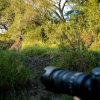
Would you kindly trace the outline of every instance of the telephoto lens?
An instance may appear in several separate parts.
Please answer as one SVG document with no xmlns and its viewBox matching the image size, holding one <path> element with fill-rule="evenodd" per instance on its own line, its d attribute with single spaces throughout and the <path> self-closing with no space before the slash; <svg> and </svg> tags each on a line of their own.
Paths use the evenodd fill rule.
<svg viewBox="0 0 100 100">
<path fill-rule="evenodd" d="M 44 68 L 45 72 L 41 77 L 41 81 L 44 85 L 46 88 L 46 90 L 57 93 L 68 94 L 72 96 L 77 96 L 83 100 L 100 100 L 100 75 L 95 76 L 94 72 L 95 74 L 99 69 L 99 75 L 100 73 L 100 68 L 98 68 L 91 71 L 94 73 L 90 74 L 86 74 L 81 72 L 70 72 L 70 71 L 55 67 L 49 66 L 50 67 L 46 67 Z"/>
</svg>

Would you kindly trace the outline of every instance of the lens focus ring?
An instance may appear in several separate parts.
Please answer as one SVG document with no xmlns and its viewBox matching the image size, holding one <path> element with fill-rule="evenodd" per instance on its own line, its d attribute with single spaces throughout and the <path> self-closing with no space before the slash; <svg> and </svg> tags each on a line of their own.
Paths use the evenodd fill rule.
<svg viewBox="0 0 100 100">
<path fill-rule="evenodd" d="M 69 86 L 69 91 L 72 95 L 74 91 L 73 92 L 74 88 L 73 90 L 74 87 L 73 84 L 74 86 L 74 81 L 75 77 L 73 76 L 71 76 L 69 81 L 68 88 Z"/>
</svg>

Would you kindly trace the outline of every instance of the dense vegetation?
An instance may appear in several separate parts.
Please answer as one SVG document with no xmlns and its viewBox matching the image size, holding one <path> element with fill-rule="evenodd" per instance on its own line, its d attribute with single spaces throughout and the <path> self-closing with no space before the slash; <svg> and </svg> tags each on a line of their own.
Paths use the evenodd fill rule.
<svg viewBox="0 0 100 100">
<path fill-rule="evenodd" d="M 23 35 L 23 45 L 21 54 L 15 53 L 8 53 L 8 50 L 4 51 L 0 48 L 0 89 L 4 90 L 6 85 L 6 89 L 10 89 L 20 84 L 20 85 L 24 85 L 26 82 L 32 79 L 34 75 L 32 75 L 30 69 L 24 66 L 24 57 L 27 56 L 40 56 L 38 57 L 50 56 L 53 58 L 52 62 L 49 64 L 51 65 L 59 67 L 73 71 L 82 71 L 88 73 L 90 73 L 92 69 L 98 66 L 99 66 L 100 60 L 100 9 L 100 5 L 99 0 L 67 0 L 63 3 L 64 7 L 68 7 L 67 6 L 71 7 L 71 11 L 67 11 L 62 7 L 61 9 L 61 4 L 62 0 L 56 1 L 58 0 L 4 0 L 0 0 L 0 22 L 2 22 L 3 23 L 7 21 L 9 26 L 7 31 L 3 34 L 1 35 L 0 33 L 0 40 L 6 40 L 4 41 L 12 40 L 16 40 L 16 36 L 21 35 Z M 19 72 L 19 70 L 18 70 L 19 66 L 22 66 Z M 64 100 L 66 99 L 62 99 L 60 100 Z M 57 12 L 59 11 L 60 13 Z M 23 83 L 24 80 L 24 84 Z"/>
</svg>

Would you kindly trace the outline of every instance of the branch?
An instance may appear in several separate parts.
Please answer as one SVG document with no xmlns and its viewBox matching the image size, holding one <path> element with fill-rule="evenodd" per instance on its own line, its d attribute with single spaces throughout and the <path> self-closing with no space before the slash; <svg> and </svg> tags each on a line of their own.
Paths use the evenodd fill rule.
<svg viewBox="0 0 100 100">
<path fill-rule="evenodd" d="M 53 12 L 60 18 L 58 19 L 62 20 L 60 16 L 57 12 Z"/>
<path fill-rule="evenodd" d="M 64 20 L 64 18 L 62 10 L 61 10 L 59 6 L 58 8 L 55 4 L 54 6 L 58 9 L 61 16 L 62 17 L 58 16 L 59 14 L 57 13 L 56 12 L 57 16 L 61 19 L 59 20 Z"/>
<path fill-rule="evenodd" d="M 51 8 L 52 11 L 57 15 L 60 20 L 62 20 L 60 16 L 55 10 Z M 56 5 L 55 7 L 57 7 L 59 9 Z"/>
<path fill-rule="evenodd" d="M 58 5 L 60 3 L 50 0 L 49 1 L 51 2 Z"/>
<path fill-rule="evenodd" d="M 52 5 L 55 7 L 59 10 L 62 10 L 60 8 L 55 5 Z"/>
<path fill-rule="evenodd" d="M 64 8 L 67 1 L 68 0 L 65 0 L 64 4 L 63 2 L 62 10 L 62 12 Z"/>
<path fill-rule="evenodd" d="M 56 1 L 48 0 L 54 3 L 54 5 L 57 4 L 60 9 L 61 0 L 58 1 L 60 2 L 54 2 Z M 65 5 L 67 1 L 68 0 L 65 0 L 64 4 L 63 2 L 62 11 L 63 11 Z"/>
<path fill-rule="evenodd" d="M 58 5 L 59 9 L 60 7 L 61 0 L 59 0 Z"/>
<path fill-rule="evenodd" d="M 52 1 L 54 4 L 53 6 L 55 6 L 59 10 L 60 15 L 56 12 L 56 15 L 60 18 L 60 20 L 64 21 L 65 20 L 63 15 L 63 10 L 65 5 L 67 1 L 67 0 L 65 0 L 65 2 L 63 4 L 62 8 L 61 8 L 61 0 L 59 0 L 59 2 L 55 2 L 55 1 L 49 0 L 49 1 Z M 57 4 L 57 5 L 56 5 Z M 59 16 L 58 15 L 59 15 Z M 61 16 L 60 15 L 61 15 Z"/>
</svg>

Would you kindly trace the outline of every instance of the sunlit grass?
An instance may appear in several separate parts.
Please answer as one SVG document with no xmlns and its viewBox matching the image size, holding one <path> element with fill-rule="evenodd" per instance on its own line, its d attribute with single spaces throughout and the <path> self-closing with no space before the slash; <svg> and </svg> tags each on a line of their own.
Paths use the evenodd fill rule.
<svg viewBox="0 0 100 100">
<path fill-rule="evenodd" d="M 48 48 L 58 48 L 58 45 L 56 44 L 52 44 L 44 43 L 41 41 L 23 41 L 23 43 L 22 50 L 30 46 L 40 45 L 41 47 Z"/>
<path fill-rule="evenodd" d="M 22 52 L 24 54 L 28 56 L 33 56 L 37 55 L 42 56 L 51 55 L 59 51 L 58 45 L 56 44 L 44 43 L 40 41 L 23 41 Z"/>
</svg>

